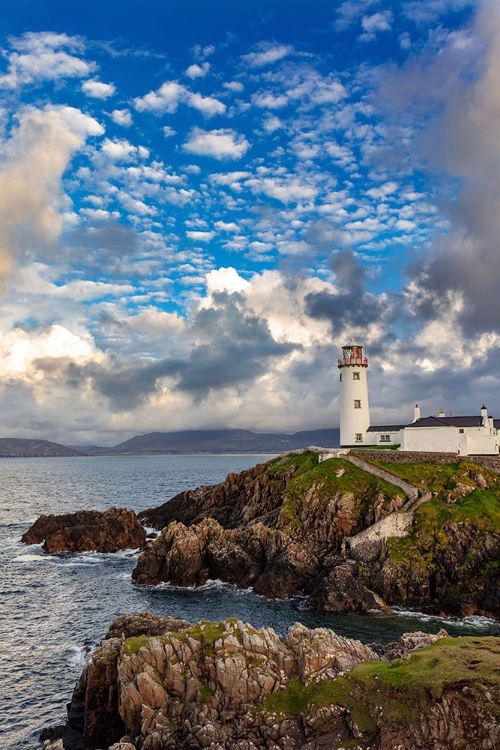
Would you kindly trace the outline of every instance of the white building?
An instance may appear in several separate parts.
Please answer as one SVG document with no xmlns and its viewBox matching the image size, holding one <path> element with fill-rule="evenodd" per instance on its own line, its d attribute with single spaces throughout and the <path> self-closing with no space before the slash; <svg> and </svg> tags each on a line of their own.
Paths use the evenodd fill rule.
<svg viewBox="0 0 500 750">
<path fill-rule="evenodd" d="M 340 392 L 341 396 L 340 413 L 340 447 L 364 447 L 376 446 L 391 447 L 398 446 L 400 450 L 426 452 L 449 452 L 464 456 L 471 455 L 499 455 L 500 420 L 494 420 L 483 405 L 478 415 L 468 416 L 456 416 L 451 413 L 448 417 L 442 409 L 438 415 L 421 418 L 419 406 L 415 406 L 413 422 L 401 425 L 370 425 L 367 371 L 368 367 L 368 360 L 363 354 L 363 346 L 358 344 L 349 344 L 342 347 L 343 357 L 337 361 L 340 372 Z"/>
</svg>

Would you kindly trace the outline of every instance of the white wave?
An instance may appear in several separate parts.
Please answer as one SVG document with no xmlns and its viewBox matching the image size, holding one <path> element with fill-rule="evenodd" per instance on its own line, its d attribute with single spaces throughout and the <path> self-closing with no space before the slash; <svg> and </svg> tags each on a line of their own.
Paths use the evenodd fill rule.
<svg viewBox="0 0 500 750">
<path fill-rule="evenodd" d="M 21 562 L 32 562 L 36 561 L 53 562 L 51 558 L 46 555 L 28 554 L 23 554 L 16 557 L 16 561 Z"/>
<path fill-rule="evenodd" d="M 467 616 L 462 618 L 450 616 L 443 616 L 433 615 L 426 613 L 398 608 L 393 608 L 395 614 L 402 617 L 406 617 L 416 619 L 422 622 L 430 622 L 435 621 L 445 625 L 461 626 L 470 628 L 485 629 L 490 629 L 496 625 L 500 626 L 500 622 L 494 619 L 483 616 Z"/>
<path fill-rule="evenodd" d="M 69 648 L 68 661 L 73 667 L 81 669 L 90 662 L 92 654 L 96 646 L 88 644 L 83 646 L 73 646 Z"/>
</svg>

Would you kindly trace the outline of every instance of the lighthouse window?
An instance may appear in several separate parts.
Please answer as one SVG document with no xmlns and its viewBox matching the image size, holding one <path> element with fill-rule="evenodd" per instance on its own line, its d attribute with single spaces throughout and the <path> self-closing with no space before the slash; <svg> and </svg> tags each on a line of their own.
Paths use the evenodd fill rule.
<svg viewBox="0 0 500 750">
<path fill-rule="evenodd" d="M 361 408 L 361 400 L 354 399 L 354 408 L 359 409 Z"/>
<path fill-rule="evenodd" d="M 355 442 L 358 443 L 362 443 L 363 441 L 363 437 L 362 433 L 356 433 L 355 436 Z"/>
<path fill-rule="evenodd" d="M 340 382 L 342 382 L 342 373 L 340 373 Z"/>
<path fill-rule="evenodd" d="M 353 372 L 353 380 L 360 380 L 360 373 L 358 372 Z"/>
<path fill-rule="evenodd" d="M 460 431 L 458 432 L 463 434 L 464 433 L 464 429 L 462 428 L 460 428 L 459 430 Z"/>
</svg>

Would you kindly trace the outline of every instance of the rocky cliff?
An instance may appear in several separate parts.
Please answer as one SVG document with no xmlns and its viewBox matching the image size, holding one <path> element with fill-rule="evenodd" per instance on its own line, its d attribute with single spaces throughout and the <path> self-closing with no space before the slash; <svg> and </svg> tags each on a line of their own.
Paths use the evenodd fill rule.
<svg viewBox="0 0 500 750">
<path fill-rule="evenodd" d="M 184 492 L 158 508 L 139 514 L 142 520 L 162 531 L 158 538 L 144 550 L 132 575 L 137 582 L 153 584 L 166 580 L 178 585 L 200 585 L 212 577 L 244 587 L 252 586 L 256 592 L 274 598 L 306 593 L 310 605 L 328 611 L 364 611 L 387 604 L 428 608 L 438 612 L 500 616 L 500 483 L 494 473 L 474 463 L 456 460 L 454 464 L 401 464 L 373 460 L 385 471 L 426 491 L 429 499 L 408 517 L 413 520 L 406 536 L 351 544 L 356 535 L 409 505 L 400 488 L 337 457 L 320 463 L 317 453 L 288 454 L 237 475 L 229 475 L 223 484 Z"/>
<path fill-rule="evenodd" d="M 352 747 L 378 750 L 400 747 L 415 750 L 492 750 L 500 745 L 500 701 L 500 638 L 447 638 L 444 632 L 434 636 L 413 633 L 388 646 L 372 648 L 323 628 L 310 630 L 296 623 L 283 638 L 270 629 L 257 629 L 238 621 L 190 623 L 143 614 L 116 620 L 106 638 L 95 651 L 76 688 L 69 709 L 69 723 L 64 739 L 65 750 L 158 750 L 200 748 L 215 750 L 314 750 Z M 46 750 L 62 749 L 63 741 L 45 741 Z"/>
<path fill-rule="evenodd" d="M 201 585 L 209 578 L 216 578 L 245 587 L 252 586 L 255 591 L 266 596 L 285 598 L 303 591 L 310 595 L 312 604 L 331 611 L 365 611 L 377 605 L 376 599 L 366 585 L 360 566 L 342 557 L 344 540 L 401 507 L 406 502 L 401 490 L 341 459 L 333 459 L 319 464 L 317 453 L 308 452 L 300 454 L 289 454 L 236 475 L 229 475 L 223 484 L 182 493 L 157 509 L 140 514 L 141 520 L 162 530 L 158 539 L 151 543 L 140 556 L 132 577 L 138 582 L 151 584 L 167 581 L 180 585 Z M 337 587 L 332 593 L 332 581 L 336 581 Z"/>
</svg>

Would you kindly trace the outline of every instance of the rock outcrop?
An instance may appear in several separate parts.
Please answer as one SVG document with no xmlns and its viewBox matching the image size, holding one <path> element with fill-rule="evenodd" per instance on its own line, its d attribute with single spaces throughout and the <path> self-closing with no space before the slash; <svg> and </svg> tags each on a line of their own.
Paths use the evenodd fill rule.
<svg viewBox="0 0 500 750">
<path fill-rule="evenodd" d="M 197 586 L 215 578 L 246 588 L 252 586 L 255 592 L 273 598 L 286 598 L 301 592 L 311 595 L 310 603 L 329 611 L 366 611 L 380 606 L 380 601 L 370 590 L 359 566 L 348 564 L 342 556 L 343 542 L 379 519 L 397 511 L 406 502 L 401 490 L 341 459 L 332 459 L 319 464 L 317 453 L 306 452 L 285 456 L 236 475 L 231 473 L 222 484 L 184 492 L 158 508 L 139 514 L 144 522 L 162 530 L 158 538 L 149 544 L 139 558 L 133 577 L 139 583 L 156 584 L 165 580 L 177 585 Z M 335 593 L 329 594 L 324 590 L 328 580 L 336 583 Z"/>
<path fill-rule="evenodd" d="M 306 594 L 310 605 L 323 610 L 364 612 L 394 606 L 416 607 L 437 613 L 476 614 L 500 617 L 500 493 L 496 475 L 475 463 L 455 460 L 455 464 L 384 464 L 383 476 L 399 473 L 411 479 L 419 499 L 406 502 L 401 489 L 343 459 L 333 458 L 320 463 L 317 454 L 312 451 L 299 454 L 289 454 L 237 475 L 231 473 L 222 484 L 184 492 L 158 508 L 140 514 L 144 521 L 162 531 L 140 556 L 132 577 L 139 583 L 156 584 L 165 580 L 178 585 L 198 586 L 215 577 L 271 598 L 286 598 L 299 593 Z"/>
<path fill-rule="evenodd" d="M 449 638 L 445 635 L 407 634 L 399 643 L 373 648 L 323 628 L 310 630 L 296 622 L 282 638 L 271 629 L 257 629 L 232 618 L 220 623 L 203 622 L 193 625 L 165 618 L 161 631 L 159 620 L 143 612 L 139 617 L 122 618 L 109 629 L 112 634 L 122 633 L 101 642 L 83 673 L 69 708 L 69 730 L 64 739 L 65 750 L 164 750 L 206 748 L 213 750 L 312 750 L 352 747 L 380 750 L 399 747 L 420 750 L 494 750 L 500 744 L 500 678 L 498 670 L 500 638 Z M 155 631 L 156 635 L 125 635 L 142 630 Z M 59 747 L 47 740 L 47 750 Z M 405 657 L 389 664 L 387 658 Z"/>
<path fill-rule="evenodd" d="M 125 549 L 142 547 L 146 540 L 146 530 L 139 521 L 134 511 L 118 508 L 111 508 L 103 512 L 92 510 L 60 515 L 41 515 L 20 540 L 27 544 L 35 544 L 43 542 L 43 547 L 48 553 L 93 551 L 110 553 Z"/>
</svg>

